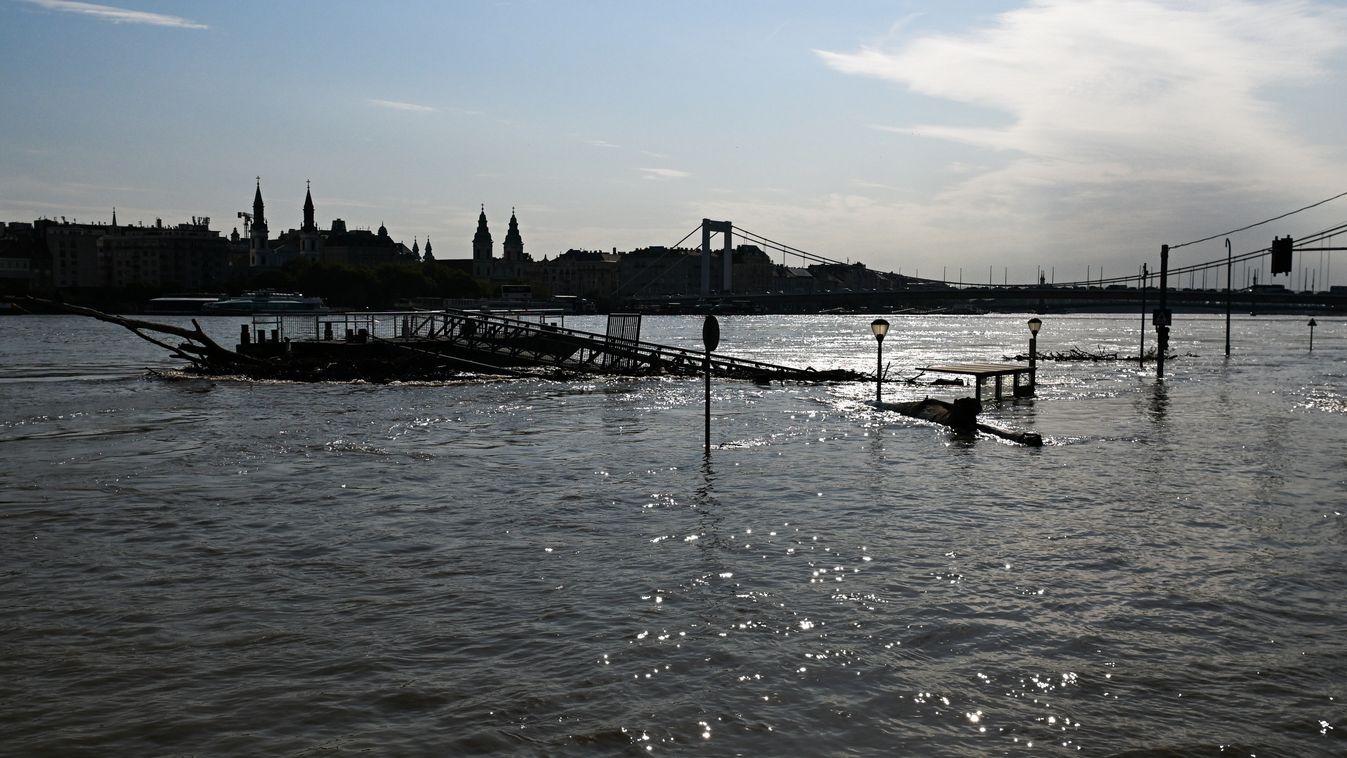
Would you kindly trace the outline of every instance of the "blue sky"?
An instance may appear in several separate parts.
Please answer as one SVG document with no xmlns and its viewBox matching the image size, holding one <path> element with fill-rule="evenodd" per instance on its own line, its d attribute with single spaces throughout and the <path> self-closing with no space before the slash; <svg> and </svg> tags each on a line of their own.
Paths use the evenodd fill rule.
<svg viewBox="0 0 1347 758">
<path fill-rule="evenodd" d="M 437 257 L 468 257 L 479 204 L 484 204 L 498 239 L 516 206 L 527 251 L 537 259 L 573 247 L 611 249 L 675 243 L 709 216 L 803 249 L 884 269 L 967 280 L 1030 280 L 1039 266 L 1057 269 L 1057 281 L 1134 272 L 1143 259 L 1155 265 L 1160 245 L 1204 237 L 1347 191 L 1347 150 L 1342 123 L 1347 57 L 1347 9 L 1341 3 L 1125 0 L 1022 2 L 557 1 L 463 2 L 68 2 L 64 0 L 0 0 L 0 220 L 65 217 L 149 222 L 205 215 L 227 232 L 250 206 L 255 176 L 260 175 L 272 231 L 299 226 L 306 179 L 311 180 L 320 225 L 338 216 L 357 228 L 385 224 L 397 239 L 434 239 Z M 1347 199 L 1234 237 L 1236 253 L 1266 246 L 1275 233 L 1302 236 L 1344 221 Z M 1216 240 L 1176 252 L 1176 264 L 1225 257 Z"/>
</svg>

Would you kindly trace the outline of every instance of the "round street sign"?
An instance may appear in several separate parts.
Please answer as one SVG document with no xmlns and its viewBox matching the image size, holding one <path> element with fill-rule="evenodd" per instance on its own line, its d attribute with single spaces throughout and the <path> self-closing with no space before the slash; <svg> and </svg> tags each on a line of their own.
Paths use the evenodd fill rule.
<svg viewBox="0 0 1347 758">
<path fill-rule="evenodd" d="M 714 315 L 708 315 L 703 325 L 702 335 L 705 348 L 708 352 L 716 350 L 720 341 L 720 330 L 718 321 Z"/>
</svg>

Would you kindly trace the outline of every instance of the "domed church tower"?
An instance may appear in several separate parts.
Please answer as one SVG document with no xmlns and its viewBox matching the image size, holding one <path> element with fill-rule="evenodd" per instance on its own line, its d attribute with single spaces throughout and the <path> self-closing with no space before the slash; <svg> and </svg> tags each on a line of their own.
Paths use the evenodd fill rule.
<svg viewBox="0 0 1347 758">
<path fill-rule="evenodd" d="M 483 205 L 480 213 L 476 232 L 473 239 L 473 268 L 474 276 L 484 279 L 490 278 L 492 269 L 493 249 L 492 237 L 489 231 Z"/>
<path fill-rule="evenodd" d="M 519 230 L 514 207 L 511 214 L 507 234 L 502 247 L 504 260 L 510 262 L 519 262 L 524 260 L 522 239 Z"/>
</svg>

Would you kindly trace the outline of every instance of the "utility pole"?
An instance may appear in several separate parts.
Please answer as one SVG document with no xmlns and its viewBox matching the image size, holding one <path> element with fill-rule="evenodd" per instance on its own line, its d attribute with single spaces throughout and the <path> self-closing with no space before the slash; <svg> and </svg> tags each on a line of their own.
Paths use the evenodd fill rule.
<svg viewBox="0 0 1347 758">
<path fill-rule="evenodd" d="M 1225 354 L 1228 358 L 1231 351 L 1230 340 L 1232 300 L 1232 268 L 1231 243 L 1228 237 L 1225 241 L 1225 245 L 1227 249 L 1227 282 L 1226 305 L 1225 336 Z"/>
<path fill-rule="evenodd" d="M 1139 358 L 1139 369 L 1144 369 L 1144 353 L 1145 337 L 1146 315 L 1146 295 L 1147 277 L 1148 273 L 1147 268 L 1147 264 L 1143 261 L 1141 273 L 1141 320 Z"/>
<path fill-rule="evenodd" d="M 1157 334 L 1157 379 L 1163 379 L 1164 373 L 1165 356 L 1168 348 L 1169 328 L 1169 313 L 1167 309 L 1167 284 L 1169 256 L 1169 247 L 1166 243 L 1161 246 L 1161 261 L 1159 307 L 1153 319 Z"/>
</svg>

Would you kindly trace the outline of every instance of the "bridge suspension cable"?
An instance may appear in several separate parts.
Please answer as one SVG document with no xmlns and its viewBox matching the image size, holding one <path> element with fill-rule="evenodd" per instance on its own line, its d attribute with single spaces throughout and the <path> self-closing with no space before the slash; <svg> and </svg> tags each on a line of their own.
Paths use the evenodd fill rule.
<svg viewBox="0 0 1347 758">
<path fill-rule="evenodd" d="M 702 225 L 698 224 L 681 239 L 672 245 L 667 247 L 662 255 L 652 263 L 657 264 L 676 252 L 681 245 L 701 229 Z M 649 280 L 639 288 L 629 294 L 634 297 L 639 294 L 652 284 L 659 280 L 682 261 L 676 257 L 671 263 L 657 274 L 649 278 Z M 613 296 L 618 296 L 632 282 L 620 283 L 613 291 Z M 646 273 L 650 271 L 649 267 L 641 273 Z"/>
<path fill-rule="evenodd" d="M 1187 242 L 1169 246 L 1171 251 L 1183 247 L 1224 237 L 1278 220 L 1323 205 L 1327 203 L 1347 196 L 1346 191 L 1320 201 L 1286 213 L 1236 229 L 1222 233 Z"/>
<path fill-rule="evenodd" d="M 656 259 L 631 281 L 620 283 L 612 294 L 619 295 L 626 291 L 631 296 L 638 295 L 660 280 L 683 260 L 676 256 L 680 246 L 703 228 L 700 223 Z M 785 244 L 735 225 L 734 230 L 743 240 L 772 251 L 795 256 L 810 263 L 832 265 L 851 265 L 842 261 Z M 1209 270 L 1218 270 L 1226 266 L 1271 256 L 1271 247 L 1267 246 L 1229 257 L 1196 263 L 1169 269 L 1168 274 L 1173 277 Z M 1206 242 L 1251 229 L 1318 207 L 1347 196 L 1347 191 L 1297 209 L 1225 232 L 1170 246 L 1171 250 Z M 1142 278 L 1139 272 L 1127 275 L 1093 278 L 1080 281 L 1053 283 L 1054 287 L 1106 286 L 1135 282 Z M 1347 222 L 1318 231 L 1297 239 L 1293 249 L 1308 248 L 1312 250 L 1319 248 L 1308 247 L 1347 231 Z M 981 287 L 985 285 L 968 282 L 903 275 L 903 279 L 931 284 L 941 284 L 953 287 Z M 1039 286 L 1038 282 L 999 285 L 1004 288 L 1033 288 Z M 1142 286 L 1159 279 L 1159 271 L 1149 271 Z M 669 265 L 656 272 L 654 267 L 672 255 L 673 259 Z M 644 277 L 645 283 L 632 289 Z"/>
<path fill-rule="evenodd" d="M 1337 234 L 1347 231 L 1347 223 L 1339 225 L 1315 232 L 1296 240 L 1295 248 L 1302 248 L 1319 243 Z M 1174 275 L 1224 267 L 1227 263 L 1227 259 L 1215 259 L 1208 261 L 1171 269 L 1169 273 Z M 1269 246 L 1232 256 L 1228 261 L 1232 264 L 1261 258 L 1271 255 L 1271 247 Z"/>
<path fill-rule="evenodd" d="M 773 240 L 737 226 L 734 229 L 743 237 L 748 238 L 752 241 L 780 252 L 795 255 L 802 259 L 818 263 L 846 265 L 844 262 L 806 251 Z"/>
</svg>

